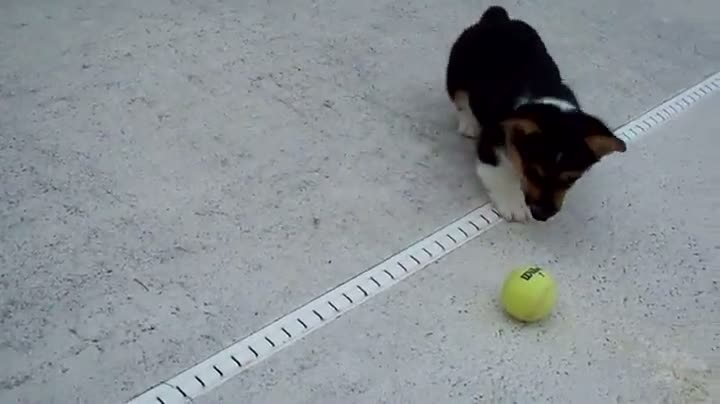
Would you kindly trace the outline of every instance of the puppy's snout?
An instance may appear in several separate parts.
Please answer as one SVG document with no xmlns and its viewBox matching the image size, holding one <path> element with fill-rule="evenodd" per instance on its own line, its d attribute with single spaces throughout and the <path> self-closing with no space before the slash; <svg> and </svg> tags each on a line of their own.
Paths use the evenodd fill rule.
<svg viewBox="0 0 720 404">
<path fill-rule="evenodd" d="M 541 204 L 530 204 L 529 207 L 532 215 L 535 220 L 542 221 L 546 221 L 556 214 L 558 210 L 554 206 L 550 206 Z"/>
<path fill-rule="evenodd" d="M 542 198 L 536 199 L 526 196 L 526 204 L 530 210 L 532 216 L 535 220 L 542 221 L 546 221 L 556 214 L 559 210 L 559 206 L 556 205 L 553 201 L 546 198 Z"/>
</svg>

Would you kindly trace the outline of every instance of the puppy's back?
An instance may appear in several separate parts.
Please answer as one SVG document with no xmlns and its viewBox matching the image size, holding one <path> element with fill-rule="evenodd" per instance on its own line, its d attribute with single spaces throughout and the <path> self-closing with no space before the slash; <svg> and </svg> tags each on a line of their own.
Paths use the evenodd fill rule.
<svg viewBox="0 0 720 404">
<path fill-rule="evenodd" d="M 534 86 L 555 85 L 561 81 L 559 72 L 537 31 L 524 21 L 509 18 L 506 10 L 498 6 L 492 6 L 485 12 L 477 23 L 464 30 L 452 47 L 448 64 L 446 81 L 448 93 L 452 99 L 457 91 L 465 91 L 478 97 L 481 92 L 501 103 L 512 102 Z"/>
</svg>

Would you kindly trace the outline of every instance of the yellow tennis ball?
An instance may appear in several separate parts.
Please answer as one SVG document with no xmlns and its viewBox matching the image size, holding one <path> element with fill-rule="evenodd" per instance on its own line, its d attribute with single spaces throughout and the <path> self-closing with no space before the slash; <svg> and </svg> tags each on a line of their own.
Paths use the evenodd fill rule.
<svg viewBox="0 0 720 404">
<path fill-rule="evenodd" d="M 555 303 L 557 294 L 555 281 L 550 275 L 539 267 L 527 267 L 513 270 L 505 280 L 501 294 L 502 305 L 508 314 L 518 320 L 525 322 L 532 322 L 537 321 L 549 315 Z"/>
</svg>

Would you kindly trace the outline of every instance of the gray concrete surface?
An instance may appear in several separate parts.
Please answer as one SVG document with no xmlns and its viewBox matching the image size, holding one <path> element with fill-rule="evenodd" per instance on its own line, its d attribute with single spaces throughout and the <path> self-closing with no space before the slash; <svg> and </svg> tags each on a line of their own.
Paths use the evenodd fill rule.
<svg viewBox="0 0 720 404">
<path fill-rule="evenodd" d="M 443 90 L 443 70 L 449 45 L 461 29 L 476 18 L 488 3 L 372 0 L 367 2 L 185 1 L 178 0 L 82 1 L 6 0 L 0 3 L 0 356 L 0 403 L 115 402 L 130 398 L 156 381 L 165 379 L 483 202 L 485 198 L 472 174 L 472 154 L 467 142 L 455 135 L 453 117 Z M 545 3 L 524 1 L 504 3 L 514 12 L 536 24 L 586 105 L 616 125 L 720 67 L 720 15 L 715 1 L 661 2 L 615 0 L 599 5 L 589 1 Z"/>
<path fill-rule="evenodd" d="M 535 225 L 501 224 L 440 262 L 286 350 L 195 402 L 200 403 L 583 403 L 720 403 L 720 221 L 716 213 L 720 207 L 720 162 L 715 156 L 720 128 L 720 94 L 638 143 L 624 156 L 613 157 L 580 182 L 568 201 L 567 210 L 552 223 Z M 558 303 L 552 316 L 539 324 L 522 325 L 506 318 L 499 306 L 498 296 L 505 274 L 515 266 L 541 264 L 555 276 L 559 287 Z"/>
</svg>

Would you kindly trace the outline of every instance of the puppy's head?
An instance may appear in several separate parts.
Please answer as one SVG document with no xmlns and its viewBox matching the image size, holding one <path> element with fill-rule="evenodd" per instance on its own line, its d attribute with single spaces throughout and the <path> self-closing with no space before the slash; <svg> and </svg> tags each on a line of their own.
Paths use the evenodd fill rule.
<svg viewBox="0 0 720 404">
<path fill-rule="evenodd" d="M 508 156 L 516 171 L 520 174 L 527 205 L 536 220 L 545 221 L 552 217 L 560 210 L 567 192 L 586 171 L 603 157 L 615 152 L 623 152 L 627 149 L 625 143 L 614 135 L 608 127 L 598 119 L 580 111 L 563 111 L 555 107 L 544 105 L 529 105 L 518 110 L 516 115 L 504 121 L 502 127 L 506 137 Z"/>
</svg>

